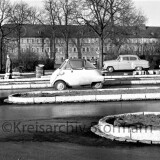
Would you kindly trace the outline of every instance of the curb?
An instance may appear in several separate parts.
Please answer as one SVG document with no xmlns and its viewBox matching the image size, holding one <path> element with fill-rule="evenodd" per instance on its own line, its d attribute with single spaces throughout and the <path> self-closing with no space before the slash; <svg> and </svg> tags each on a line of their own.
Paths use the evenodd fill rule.
<svg viewBox="0 0 160 160">
<path fill-rule="evenodd" d="M 45 78 L 30 78 L 16 79 L 0 79 L 0 83 L 9 82 L 24 82 L 37 81 L 48 81 L 51 79 L 47 77 L 43 77 Z"/>
<path fill-rule="evenodd" d="M 0 85 L 0 90 L 5 90 L 20 89 L 27 89 L 42 88 L 48 88 L 53 87 L 49 84 L 45 84 L 41 83 L 43 84 L 24 84 L 10 85 Z"/>
<path fill-rule="evenodd" d="M 34 84 L 36 83 L 24 84 L 14 84 L 10 85 L 10 84 L 5 85 L 7 84 L 4 85 L 0 83 L 0 90 L 4 89 L 2 90 L 18 89 L 26 89 L 31 88 L 29 89 L 40 88 L 51 88 L 52 86 L 49 82 L 47 83 L 40 83 Z M 136 80 L 130 81 L 126 80 L 128 81 L 124 80 L 125 81 L 113 80 L 112 81 L 108 80 L 110 81 L 105 81 L 104 85 L 106 86 L 111 85 L 109 86 L 116 85 L 139 85 L 144 84 L 142 85 L 147 84 L 160 84 L 160 80 Z M 36 81 L 32 79 L 31 81 L 33 82 L 40 81 L 47 81 L 45 82 L 49 81 L 47 79 L 41 80 L 43 79 L 36 79 Z M 27 82 L 29 81 L 25 81 L 25 79 L 24 78 L 23 82 Z M 21 82 L 19 81 L 11 81 L 14 82 Z"/>
<path fill-rule="evenodd" d="M 105 79 L 112 78 L 152 78 L 150 77 L 155 78 L 157 78 L 155 77 L 160 78 L 160 75 L 155 75 L 157 74 L 153 75 L 121 75 L 117 76 L 119 75 L 115 76 L 104 76 Z"/>
<path fill-rule="evenodd" d="M 28 89 L 37 88 L 48 88 L 52 87 L 49 82 L 50 79 L 49 77 L 46 77 L 42 78 L 32 78 L 16 79 L 0 79 L 0 90 L 4 90 L 17 89 L 26 89 L 30 88 Z M 108 76 L 107 79 L 105 79 L 104 85 L 130 85 L 153 84 L 160 84 L 160 79 L 151 79 L 135 80 L 120 80 L 110 79 L 112 78 L 116 78 L 119 76 Z M 44 81 L 49 83 L 41 83 L 37 84 L 33 83 L 27 84 L 9 84 L 9 83 L 24 82 L 41 82 Z M 3 85 L 5 84 L 2 83 L 8 83 L 8 84 Z"/>
<path fill-rule="evenodd" d="M 131 94 L 117 94 L 95 95 L 89 95 L 67 96 L 59 95 L 61 96 L 45 97 L 19 97 L 20 94 L 18 93 L 16 94 L 14 94 L 7 97 L 9 98 L 4 101 L 8 103 L 26 104 L 30 104 L 45 103 L 61 103 L 86 102 L 103 102 L 120 101 L 124 101 L 143 100 L 159 100 L 160 98 L 160 93 L 143 93 L 139 94 L 135 93 Z M 26 92 L 28 93 L 36 95 L 46 93 L 50 94 L 57 93 L 70 93 L 73 91 L 71 90 L 72 91 L 67 90 L 69 91 L 44 91 Z M 132 90 L 134 89 L 127 88 L 126 90 Z M 119 90 L 125 90 L 123 89 L 125 88 L 121 89 L 116 89 Z M 99 91 L 103 91 L 102 89 L 100 90 L 96 90 Z M 141 88 L 142 90 L 147 88 Z M 90 91 L 88 90 L 82 90 L 85 91 Z M 75 91 L 80 91 L 78 90 L 73 90 Z M 114 89 L 109 89 L 112 90 Z"/>
<path fill-rule="evenodd" d="M 160 112 L 137 112 L 133 113 L 129 113 L 113 115 L 108 116 L 104 117 L 99 120 L 98 124 L 91 127 L 91 131 L 97 135 L 108 139 L 113 140 L 124 142 L 140 143 L 151 144 L 160 144 L 160 140 L 159 136 L 160 134 L 160 130 L 155 129 L 148 126 L 148 128 L 144 127 L 139 127 L 135 128 L 129 127 L 116 126 L 111 123 L 107 122 L 107 120 L 121 116 L 126 115 L 146 115 L 150 114 L 159 115 L 160 113 Z"/>
</svg>

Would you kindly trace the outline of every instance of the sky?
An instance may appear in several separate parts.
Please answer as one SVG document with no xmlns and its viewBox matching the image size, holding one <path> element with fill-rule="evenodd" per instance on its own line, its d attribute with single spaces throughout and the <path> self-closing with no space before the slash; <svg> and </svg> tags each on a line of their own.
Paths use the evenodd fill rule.
<svg viewBox="0 0 160 160">
<path fill-rule="evenodd" d="M 146 16 L 148 20 L 146 24 L 146 25 L 151 26 L 159 26 L 160 28 L 160 0 L 133 0 L 133 2 L 134 2 L 137 9 L 141 9 L 142 13 Z"/>
<path fill-rule="evenodd" d="M 148 19 L 146 23 L 147 26 L 156 26 L 160 27 L 160 0 L 132 0 L 135 4 L 136 8 L 141 10 L 142 12 L 147 18 Z M 10 3 L 23 1 L 27 3 L 31 6 L 34 6 L 40 8 L 43 6 L 43 0 L 9 0 L 12 2 Z"/>
</svg>

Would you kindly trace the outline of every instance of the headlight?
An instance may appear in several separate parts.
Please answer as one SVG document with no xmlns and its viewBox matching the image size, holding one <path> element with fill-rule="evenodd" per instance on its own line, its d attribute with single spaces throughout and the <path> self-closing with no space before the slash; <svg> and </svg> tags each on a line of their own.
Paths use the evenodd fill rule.
<svg viewBox="0 0 160 160">
<path fill-rule="evenodd" d="M 104 63 L 103 65 L 103 69 L 106 69 L 106 65 Z"/>
</svg>

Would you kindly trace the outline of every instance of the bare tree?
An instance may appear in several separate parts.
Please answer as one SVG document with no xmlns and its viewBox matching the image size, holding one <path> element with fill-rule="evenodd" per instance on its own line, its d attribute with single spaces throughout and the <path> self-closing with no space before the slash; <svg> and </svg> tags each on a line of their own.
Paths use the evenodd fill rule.
<svg viewBox="0 0 160 160">
<path fill-rule="evenodd" d="M 103 57 L 104 39 L 106 39 L 106 37 L 110 37 L 113 36 L 114 38 L 116 32 L 117 26 L 121 26 L 124 30 L 123 26 L 127 26 L 126 24 L 128 24 L 128 26 L 133 25 L 134 25 L 136 21 L 137 23 L 140 22 L 138 18 L 137 17 L 137 21 L 133 20 L 135 15 L 133 11 L 133 9 L 130 5 L 132 1 L 127 2 L 127 0 L 83 0 L 83 3 L 82 8 L 79 8 L 77 16 L 77 18 L 79 22 L 87 25 L 91 28 L 92 28 L 99 38 L 99 47 L 100 51 L 99 58 L 99 66 L 101 69 L 103 62 Z M 126 13 L 126 9 L 128 9 L 127 11 Z M 132 20 L 129 19 L 132 18 Z"/>
<path fill-rule="evenodd" d="M 50 40 L 50 55 L 52 56 L 50 56 L 53 60 L 55 64 L 56 48 L 56 32 L 55 34 L 56 30 L 57 14 L 59 7 L 58 9 L 58 5 L 57 2 L 56 2 L 52 0 L 45 0 L 44 3 L 44 14 L 46 19 L 42 20 L 44 21 L 44 23 L 41 21 L 44 25 L 50 25 L 47 28 L 47 29 L 51 34 L 49 38 Z M 53 67 L 54 69 L 54 66 Z"/>
<path fill-rule="evenodd" d="M 58 3 L 59 9 L 58 11 L 60 12 L 57 12 L 57 16 L 58 22 L 60 25 L 64 25 L 65 27 L 62 31 L 62 33 L 61 31 L 63 38 L 64 36 L 65 44 L 65 58 L 68 58 L 68 52 L 69 40 L 71 36 L 72 32 L 71 29 L 69 25 L 73 25 L 73 24 L 75 21 L 75 16 L 76 10 L 78 3 L 78 1 L 74 0 L 59 0 Z"/>
<path fill-rule="evenodd" d="M 86 26 L 82 26 L 80 27 L 79 25 L 77 29 L 77 26 L 74 26 L 75 30 L 72 30 L 73 33 L 74 31 L 74 37 L 71 37 L 71 41 L 77 49 L 78 54 L 78 58 L 80 58 L 81 60 L 82 56 L 82 48 L 84 44 L 84 36 L 86 32 Z"/>
<path fill-rule="evenodd" d="M 0 71 L 2 71 L 3 65 L 2 63 L 4 62 L 2 61 L 4 57 L 3 56 L 3 52 L 2 54 L 3 50 L 3 40 L 5 36 L 3 30 L 3 25 L 7 22 L 9 15 L 8 17 L 8 13 L 10 9 L 10 4 L 8 0 L 1 0 L 0 3 Z"/>
<path fill-rule="evenodd" d="M 99 65 L 100 69 L 102 67 L 103 59 L 103 55 L 104 37 L 104 33 L 105 29 L 110 22 L 110 17 L 108 13 L 109 7 L 109 0 L 84 0 L 82 7 L 83 8 L 79 8 L 79 13 L 78 11 L 77 20 L 80 22 L 78 23 L 83 23 L 90 27 L 98 36 L 99 38 L 99 47 L 100 51 L 99 58 Z"/>
<path fill-rule="evenodd" d="M 28 23 L 33 24 L 33 25 L 36 24 L 41 24 L 43 21 L 43 15 L 44 15 L 42 10 L 38 9 L 34 7 L 30 7 L 28 10 L 28 16 L 27 20 L 28 18 Z"/>
<path fill-rule="evenodd" d="M 110 10 L 111 18 L 111 28 L 109 28 L 110 30 L 110 36 L 109 36 L 112 42 L 112 44 L 114 47 L 114 52 L 112 53 L 116 54 L 119 53 L 120 47 L 129 42 L 130 45 L 130 39 L 131 39 L 136 36 L 136 37 L 141 34 L 140 33 L 144 27 L 145 21 L 146 23 L 146 18 L 140 11 L 135 8 L 134 3 L 130 0 L 125 0 L 121 1 L 121 0 L 119 1 L 119 5 L 117 5 L 117 11 L 115 12 L 113 7 L 111 7 L 112 9 Z M 113 14 L 115 13 L 115 15 Z"/>
<path fill-rule="evenodd" d="M 20 64 L 21 62 L 20 63 L 21 59 L 21 54 L 20 41 L 21 37 L 23 34 L 23 25 L 30 22 L 29 19 L 29 18 L 31 14 L 31 10 L 28 4 L 23 2 L 19 3 L 17 3 L 13 4 L 13 5 L 9 13 L 9 18 L 10 16 L 9 23 L 13 24 L 15 29 L 16 34 L 18 49 L 18 58 Z"/>
</svg>

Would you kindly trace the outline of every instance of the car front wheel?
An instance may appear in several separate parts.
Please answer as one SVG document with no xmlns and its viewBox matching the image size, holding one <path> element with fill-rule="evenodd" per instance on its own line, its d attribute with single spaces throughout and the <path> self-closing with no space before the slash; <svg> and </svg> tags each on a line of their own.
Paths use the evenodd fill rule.
<svg viewBox="0 0 160 160">
<path fill-rule="evenodd" d="M 137 71 L 142 71 L 143 68 L 139 66 L 134 69 Z"/>
<path fill-rule="evenodd" d="M 61 81 L 57 81 L 55 84 L 55 89 L 61 91 L 66 89 L 66 85 L 65 82 Z"/>
<path fill-rule="evenodd" d="M 92 83 L 91 87 L 94 89 L 101 89 L 103 86 L 102 82 L 94 82 L 96 83 Z"/>
<path fill-rule="evenodd" d="M 115 69 L 111 66 L 109 67 L 107 67 L 107 71 L 109 72 L 113 72 L 114 70 Z"/>
</svg>

